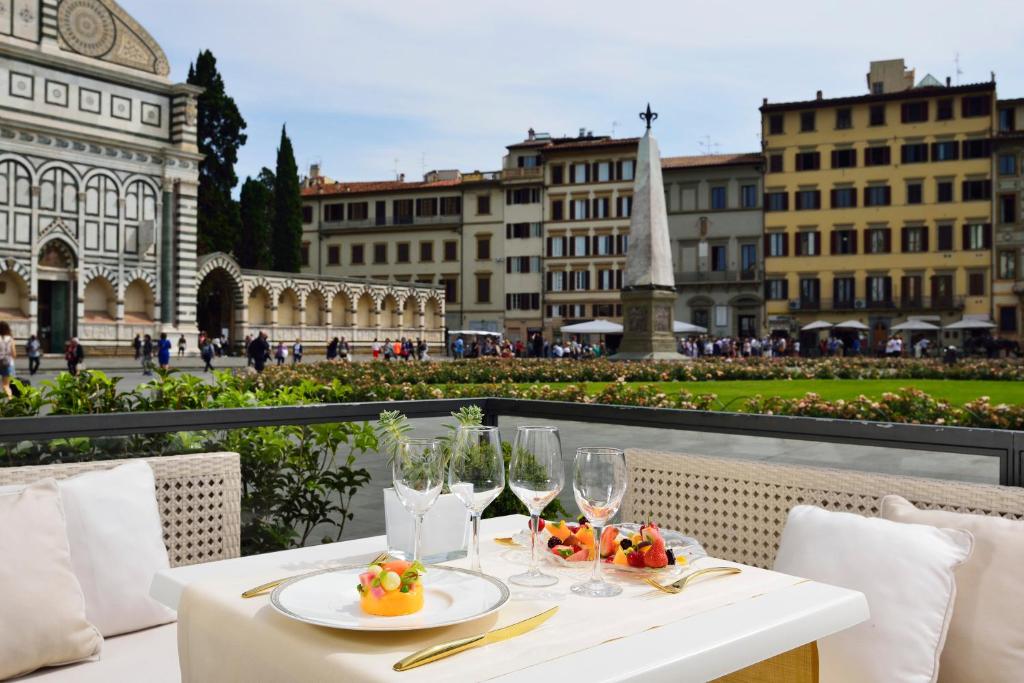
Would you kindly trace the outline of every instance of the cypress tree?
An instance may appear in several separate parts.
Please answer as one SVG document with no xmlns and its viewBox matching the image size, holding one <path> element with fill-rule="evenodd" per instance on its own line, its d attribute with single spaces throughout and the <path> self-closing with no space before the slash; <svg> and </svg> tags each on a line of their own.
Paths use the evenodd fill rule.
<svg viewBox="0 0 1024 683">
<path fill-rule="evenodd" d="M 277 163 L 274 175 L 274 210 L 272 234 L 273 270 L 286 272 L 300 272 L 301 264 L 302 217 L 299 176 L 292 145 L 283 125 L 280 144 L 277 153 Z"/>
<path fill-rule="evenodd" d="M 272 233 L 274 185 L 274 173 L 265 166 L 256 180 L 248 176 L 242 185 L 240 196 L 241 232 L 236 248 L 236 254 L 241 267 L 265 270 L 271 270 L 274 266 L 272 256 L 271 239 Z"/>
<path fill-rule="evenodd" d="M 230 194 L 238 182 L 234 167 L 237 161 L 238 150 L 246 141 L 247 137 L 242 131 L 247 127 L 233 99 L 227 95 L 223 79 L 217 69 L 216 59 L 208 49 L 198 55 L 195 65 L 190 65 L 187 83 L 204 87 L 204 92 L 197 97 L 198 111 L 197 134 L 199 152 L 205 156 L 200 165 L 200 178 L 197 203 L 198 247 L 200 254 L 215 251 L 232 252 L 238 242 L 241 222 L 238 205 Z"/>
</svg>

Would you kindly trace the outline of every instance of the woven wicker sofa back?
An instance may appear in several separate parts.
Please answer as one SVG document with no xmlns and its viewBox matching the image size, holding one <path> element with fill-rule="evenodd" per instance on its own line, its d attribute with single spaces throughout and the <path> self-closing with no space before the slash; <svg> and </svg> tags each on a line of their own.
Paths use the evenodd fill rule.
<svg viewBox="0 0 1024 683">
<path fill-rule="evenodd" d="M 145 458 L 154 471 L 157 499 L 171 567 L 239 557 L 240 552 L 240 511 L 241 489 L 240 459 L 237 453 L 221 452 Z M 108 460 L 77 463 L 6 468 L 0 468 L 0 485 L 26 484 L 45 478 L 63 479 L 86 472 L 108 469 L 133 460 Z"/>
<path fill-rule="evenodd" d="M 656 520 L 665 527 L 676 529 L 698 538 L 711 556 L 767 568 L 772 566 L 788 511 L 795 505 L 804 504 L 877 517 L 882 497 L 888 494 L 899 494 L 919 507 L 1024 519 L 1024 489 L 1020 488 L 791 465 L 631 449 L 626 454 L 630 483 L 620 518 L 627 520 Z"/>
</svg>

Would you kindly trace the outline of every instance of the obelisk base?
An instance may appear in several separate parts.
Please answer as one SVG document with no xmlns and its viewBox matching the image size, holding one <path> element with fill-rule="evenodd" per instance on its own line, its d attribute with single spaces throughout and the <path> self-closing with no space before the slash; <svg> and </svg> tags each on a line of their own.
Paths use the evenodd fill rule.
<svg viewBox="0 0 1024 683">
<path fill-rule="evenodd" d="M 622 341 L 616 354 L 610 356 L 610 360 L 670 360 L 689 361 L 688 357 L 677 352 L 676 340 L 672 330 L 674 305 L 676 298 L 676 292 L 663 289 L 640 289 L 621 290 L 624 329 Z"/>
</svg>

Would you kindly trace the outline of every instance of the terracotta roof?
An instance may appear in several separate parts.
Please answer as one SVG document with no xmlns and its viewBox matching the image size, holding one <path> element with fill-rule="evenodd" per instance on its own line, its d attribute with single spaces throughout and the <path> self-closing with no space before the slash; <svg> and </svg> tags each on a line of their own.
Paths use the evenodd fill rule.
<svg viewBox="0 0 1024 683">
<path fill-rule="evenodd" d="M 687 156 L 662 157 L 662 168 L 667 169 L 738 165 L 755 164 L 763 162 L 763 156 L 758 152 Z"/>
<path fill-rule="evenodd" d="M 552 140 L 551 143 L 541 148 L 542 152 L 549 154 L 554 152 L 584 150 L 594 148 L 628 146 L 636 146 L 641 138 L 636 137 L 630 138 L 620 138 L 598 137 L 591 139 L 565 138 Z"/>
<path fill-rule="evenodd" d="M 761 112 L 782 111 L 796 109 L 807 109 L 836 106 L 840 105 L 922 98 L 976 92 L 995 91 L 995 83 L 990 81 L 981 83 L 965 84 L 957 86 L 914 88 L 902 91 L 880 94 L 871 94 L 834 98 L 815 99 L 803 101 L 772 103 L 766 102 L 759 108 Z"/>
<path fill-rule="evenodd" d="M 451 179 L 430 182 L 378 181 L 356 182 L 335 182 L 302 189 L 301 196 L 326 196 L 356 194 L 409 191 L 414 191 L 458 186 L 462 183 L 461 179 Z"/>
</svg>

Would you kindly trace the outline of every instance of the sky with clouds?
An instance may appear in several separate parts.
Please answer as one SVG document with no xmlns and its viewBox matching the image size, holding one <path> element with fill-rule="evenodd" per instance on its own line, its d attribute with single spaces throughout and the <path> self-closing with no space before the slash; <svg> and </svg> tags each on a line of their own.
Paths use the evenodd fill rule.
<svg viewBox="0 0 1024 683">
<path fill-rule="evenodd" d="M 952 0 L 764 1 L 533 1 L 446 0 L 431 3 L 411 0 L 121 0 L 121 4 L 153 34 L 169 56 L 173 80 L 185 80 L 190 63 L 201 49 L 212 49 L 227 85 L 249 125 L 238 168 L 241 179 L 273 164 L 281 126 L 286 122 L 302 173 L 315 161 L 335 180 L 390 179 L 398 169 L 412 179 L 433 168 L 499 169 L 505 145 L 524 139 L 528 127 L 562 136 L 585 128 L 597 134 L 639 135 L 643 128 L 637 114 L 649 100 L 660 116 L 654 128 L 664 155 L 698 154 L 707 150 L 731 152 L 759 150 L 759 107 L 764 96 L 773 101 L 811 99 L 819 88 L 827 97 L 863 94 L 869 60 L 903 57 L 918 74 L 957 78 L 955 60 L 959 53 L 960 83 L 985 81 L 994 70 L 1000 97 L 1024 97 L 1024 15 L 1017 0 L 976 0 L 966 5 Z"/>
</svg>

